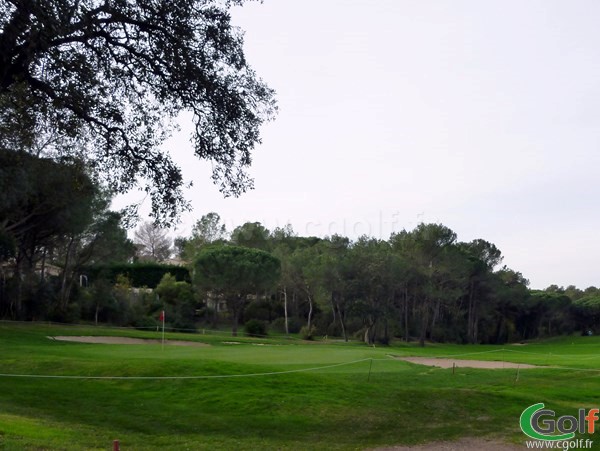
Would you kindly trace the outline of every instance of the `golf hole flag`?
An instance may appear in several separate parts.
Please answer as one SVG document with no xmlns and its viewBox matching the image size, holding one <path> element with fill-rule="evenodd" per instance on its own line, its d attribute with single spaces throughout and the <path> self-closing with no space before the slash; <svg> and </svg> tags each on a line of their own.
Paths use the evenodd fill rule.
<svg viewBox="0 0 600 451">
<path fill-rule="evenodd" d="M 166 311 L 162 310 L 159 316 L 159 320 L 162 324 L 162 348 L 164 351 L 165 332 L 165 312 Z M 157 327 L 157 332 L 158 330 L 158 325 Z"/>
</svg>

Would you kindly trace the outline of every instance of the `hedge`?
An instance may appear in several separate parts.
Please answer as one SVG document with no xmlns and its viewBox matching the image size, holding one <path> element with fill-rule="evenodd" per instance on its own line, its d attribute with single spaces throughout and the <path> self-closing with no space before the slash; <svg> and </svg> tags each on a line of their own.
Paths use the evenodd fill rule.
<svg viewBox="0 0 600 451">
<path fill-rule="evenodd" d="M 155 263 L 136 263 L 132 264 L 117 264 L 98 266 L 92 266 L 84 269 L 81 274 L 88 276 L 90 285 L 100 278 L 106 279 L 115 284 L 118 275 L 124 275 L 130 280 L 133 287 L 142 287 L 155 288 L 166 273 L 170 273 L 175 277 L 177 281 L 191 281 L 190 273 L 187 268 L 181 266 Z"/>
</svg>

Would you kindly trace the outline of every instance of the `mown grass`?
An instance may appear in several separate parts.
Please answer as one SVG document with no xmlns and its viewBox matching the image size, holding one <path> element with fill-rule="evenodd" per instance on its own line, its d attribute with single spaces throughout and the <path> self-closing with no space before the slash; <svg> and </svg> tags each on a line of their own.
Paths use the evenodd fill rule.
<svg viewBox="0 0 600 451">
<path fill-rule="evenodd" d="M 120 439 L 122 450 L 361 449 L 394 444 L 408 444 L 470 436 L 490 436 L 517 443 L 525 440 L 517 424 L 522 409 L 538 401 L 561 414 L 574 414 L 577 408 L 600 406 L 600 372 L 589 371 L 600 367 L 599 337 L 569 337 L 519 346 L 492 347 L 484 346 L 432 345 L 422 348 L 405 344 L 373 348 L 357 343 L 304 343 L 298 340 L 233 338 L 216 334 L 167 334 L 168 338 L 200 341 L 211 345 L 206 347 L 183 347 L 152 345 L 99 345 L 52 341 L 47 336 L 68 335 L 110 335 L 158 338 L 158 333 L 102 328 L 0 323 L 0 373 L 42 375 L 98 376 L 216 376 L 299 370 L 350 362 L 354 363 L 312 371 L 262 376 L 202 379 L 95 380 L 0 377 L 0 448 L 10 450 L 80 450 L 109 449 L 113 439 Z M 531 363 L 558 367 L 520 370 L 518 380 L 515 369 L 484 370 L 460 368 L 455 371 L 414 365 L 389 357 L 408 355 L 444 356 L 461 354 L 461 358 Z"/>
</svg>

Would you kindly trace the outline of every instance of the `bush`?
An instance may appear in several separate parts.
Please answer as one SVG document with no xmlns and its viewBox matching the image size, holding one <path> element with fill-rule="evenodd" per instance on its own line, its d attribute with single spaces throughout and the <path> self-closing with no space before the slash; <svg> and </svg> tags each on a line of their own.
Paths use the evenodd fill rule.
<svg viewBox="0 0 600 451">
<path fill-rule="evenodd" d="M 288 317 L 288 330 L 290 334 L 294 334 L 299 332 L 302 327 L 301 321 L 294 317 Z M 280 333 L 285 333 L 285 317 L 281 317 L 276 319 L 271 323 L 271 327 L 273 331 Z"/>
<path fill-rule="evenodd" d="M 143 330 L 160 330 L 162 326 L 155 316 L 144 316 L 134 319 L 133 325 L 136 329 Z"/>
<path fill-rule="evenodd" d="M 255 319 L 247 321 L 244 327 L 246 335 L 250 337 L 263 337 L 267 335 L 266 324 L 262 321 L 257 320 Z"/>
<path fill-rule="evenodd" d="M 174 275 L 167 273 L 162 278 L 154 291 L 160 296 L 160 300 L 169 304 L 176 305 L 186 303 L 193 303 L 194 296 L 192 287 L 190 283 L 183 281 L 177 281 Z"/>
<path fill-rule="evenodd" d="M 271 306 L 268 300 L 262 299 L 252 300 L 245 308 L 244 311 L 244 321 L 246 322 L 252 319 L 255 319 L 265 321 L 270 321 L 271 317 L 273 316 Z"/>
<path fill-rule="evenodd" d="M 313 340 L 316 332 L 316 328 L 315 327 L 311 325 L 310 328 L 307 326 L 303 326 L 300 331 L 300 334 L 304 340 Z"/>
</svg>

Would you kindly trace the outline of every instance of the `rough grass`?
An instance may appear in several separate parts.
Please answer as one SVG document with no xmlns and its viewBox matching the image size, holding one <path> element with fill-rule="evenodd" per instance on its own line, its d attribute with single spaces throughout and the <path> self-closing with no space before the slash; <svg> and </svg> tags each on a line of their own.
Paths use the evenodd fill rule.
<svg viewBox="0 0 600 451">
<path fill-rule="evenodd" d="M 45 338 L 56 335 L 116 335 L 156 339 L 158 333 L 116 329 L 0 323 L 0 373 L 87 376 L 172 376 L 231 375 L 296 370 L 368 359 L 357 363 L 314 371 L 252 377 L 168 380 L 77 380 L 0 377 L 0 448 L 10 450 L 80 450 L 109 449 L 113 439 L 120 439 L 123 450 L 246 449 L 362 449 L 379 446 L 454 439 L 463 436 L 491 436 L 516 443 L 525 440 L 518 427 L 519 414 L 528 406 L 539 401 L 560 414 L 574 414 L 575 408 L 600 406 L 600 373 L 586 370 L 600 368 L 600 339 L 593 337 L 570 337 L 519 346 L 492 347 L 482 346 L 430 345 L 423 349 L 410 345 L 371 348 L 362 344 L 326 343 L 304 343 L 298 340 L 234 338 L 212 334 L 168 334 L 168 338 L 209 342 L 210 347 L 165 347 L 164 352 L 159 345 L 109 345 L 60 342 Z M 431 368 L 391 359 L 388 355 L 458 356 L 465 358 L 499 360 L 584 369 L 530 369 L 520 371 L 518 381 L 514 370 L 447 369 Z M 234 346 L 224 341 L 242 342 Z"/>
</svg>

